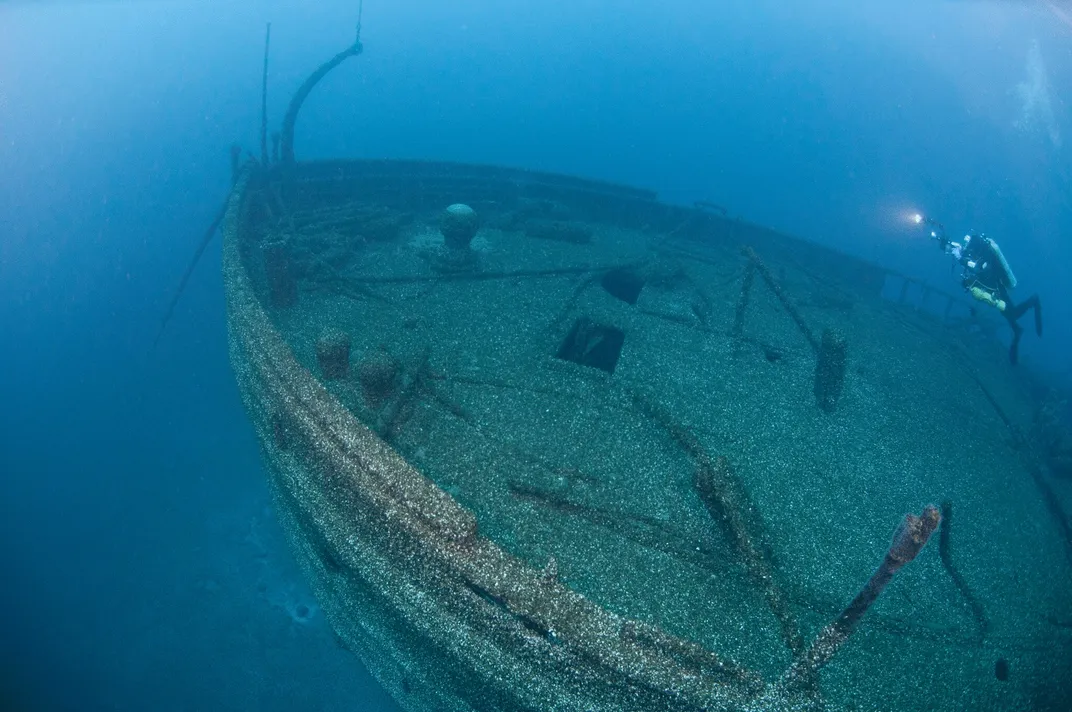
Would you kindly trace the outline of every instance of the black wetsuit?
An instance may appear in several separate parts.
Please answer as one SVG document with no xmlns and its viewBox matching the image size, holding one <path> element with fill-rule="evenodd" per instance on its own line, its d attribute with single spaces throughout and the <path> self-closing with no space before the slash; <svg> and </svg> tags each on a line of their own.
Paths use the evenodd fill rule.
<svg viewBox="0 0 1072 712">
<path fill-rule="evenodd" d="M 1000 257 L 996 254 L 990 242 L 981 236 L 975 236 L 965 245 L 962 259 L 965 269 L 962 285 L 968 290 L 974 287 L 979 287 L 1005 302 L 1005 309 L 1001 312 L 1008 322 L 1013 332 L 1013 339 L 1010 348 L 1010 361 L 1015 365 L 1018 360 L 1018 347 L 1024 329 L 1018 324 L 1018 320 L 1028 309 L 1034 309 L 1035 329 L 1038 336 L 1042 336 L 1042 321 L 1041 306 L 1038 295 L 1034 295 L 1016 305 L 1011 299 L 1009 291 L 1011 287 Z M 975 262 L 976 268 L 967 267 L 969 262 Z"/>
</svg>

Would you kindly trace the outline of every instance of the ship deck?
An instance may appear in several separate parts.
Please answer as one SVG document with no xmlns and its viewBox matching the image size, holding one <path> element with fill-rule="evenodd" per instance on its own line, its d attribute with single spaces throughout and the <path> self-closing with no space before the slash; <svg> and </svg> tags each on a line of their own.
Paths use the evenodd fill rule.
<svg viewBox="0 0 1072 712">
<path fill-rule="evenodd" d="M 903 515 L 931 503 L 943 506 L 943 526 L 920 556 L 898 575 L 820 678 L 827 709 L 1008 709 L 1040 706 L 1069 693 L 1060 677 L 1072 664 L 1072 569 L 1067 515 L 1072 491 L 1045 474 L 1032 450 L 1036 406 L 985 318 L 972 317 L 963 301 L 936 293 L 923 306 L 905 304 L 901 278 L 862 261 L 728 217 L 718 208 L 667 206 L 647 191 L 524 171 L 418 162 L 356 161 L 301 164 L 291 177 L 264 175 L 246 189 L 236 240 L 252 292 L 295 359 L 342 408 L 475 519 L 478 532 L 520 563 L 622 619 L 641 622 L 774 681 L 841 610 L 877 568 Z M 465 252 L 444 246 L 439 215 L 451 203 L 468 203 L 481 218 L 481 228 Z M 338 630 L 361 615 L 319 587 L 338 602 L 324 605 Z M 282 477 L 275 488 L 281 499 L 301 495 Z M 299 549 L 304 525 L 295 518 L 289 528 Z M 999 659 L 1009 664 L 1007 681 L 994 675 Z M 375 648 L 361 652 L 376 673 Z"/>
</svg>

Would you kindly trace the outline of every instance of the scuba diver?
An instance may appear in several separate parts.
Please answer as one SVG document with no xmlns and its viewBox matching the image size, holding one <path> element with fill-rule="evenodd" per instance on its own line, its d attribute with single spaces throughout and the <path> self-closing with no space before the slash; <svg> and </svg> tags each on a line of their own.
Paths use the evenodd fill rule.
<svg viewBox="0 0 1072 712">
<path fill-rule="evenodd" d="M 1009 355 L 1011 363 L 1015 365 L 1018 360 L 1018 346 L 1024 329 L 1017 322 L 1029 309 L 1034 311 L 1035 330 L 1038 336 L 1042 336 L 1042 321 L 1041 304 L 1037 295 L 1033 295 L 1019 304 L 1013 304 L 1009 293 L 1018 283 L 996 242 L 981 233 L 971 233 L 965 236 L 962 242 L 955 242 L 947 238 L 942 224 L 917 214 L 913 218 L 917 224 L 926 223 L 931 229 L 930 234 L 944 253 L 952 255 L 956 263 L 962 267 L 961 285 L 975 299 L 994 307 L 1005 317 L 1013 332 Z"/>
</svg>

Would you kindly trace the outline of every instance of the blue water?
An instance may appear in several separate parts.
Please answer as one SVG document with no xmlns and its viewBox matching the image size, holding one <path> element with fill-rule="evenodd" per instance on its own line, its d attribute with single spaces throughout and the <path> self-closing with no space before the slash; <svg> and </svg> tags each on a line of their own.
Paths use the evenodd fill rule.
<svg viewBox="0 0 1072 712">
<path fill-rule="evenodd" d="M 0 644 L 0 708 L 33 710 L 396 709 L 371 679 L 340 648 L 294 567 L 272 517 L 257 450 L 228 366 L 218 243 L 208 250 L 156 351 L 149 349 L 171 291 L 229 185 L 228 146 L 235 140 L 256 151 L 264 23 L 273 21 L 269 111 L 277 126 L 291 93 L 317 64 L 351 42 L 357 3 L 222 2 L 0 4 L 0 545 L 4 621 Z M 338 156 L 424 158 L 516 165 L 655 188 L 666 201 L 710 200 L 747 219 L 842 248 L 955 291 L 948 261 L 906 218 L 917 209 L 943 221 L 954 235 L 976 228 L 997 239 L 1021 281 L 1020 297 L 1038 291 L 1047 310 L 1045 338 L 1025 334 L 1020 362 L 1050 379 L 1069 379 L 1072 236 L 1072 9 L 1067 2 L 617 2 L 586 0 L 433 3 L 428 0 L 367 0 L 364 10 L 365 54 L 330 75 L 307 102 L 298 126 L 298 158 Z"/>
</svg>

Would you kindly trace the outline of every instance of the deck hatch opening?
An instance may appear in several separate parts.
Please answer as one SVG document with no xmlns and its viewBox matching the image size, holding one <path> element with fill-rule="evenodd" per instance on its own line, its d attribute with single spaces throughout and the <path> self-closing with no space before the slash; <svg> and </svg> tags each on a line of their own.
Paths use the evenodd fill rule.
<svg viewBox="0 0 1072 712">
<path fill-rule="evenodd" d="M 606 292 L 618 299 L 631 305 L 635 305 L 644 286 L 645 282 L 644 278 L 633 269 L 625 268 L 618 268 L 605 273 L 601 281 L 601 285 Z"/>
<path fill-rule="evenodd" d="M 575 322 L 561 344 L 557 354 L 557 358 L 586 366 L 600 369 L 608 373 L 614 373 L 624 343 L 625 333 L 616 327 L 598 324 L 585 317 L 579 317 Z"/>
</svg>

